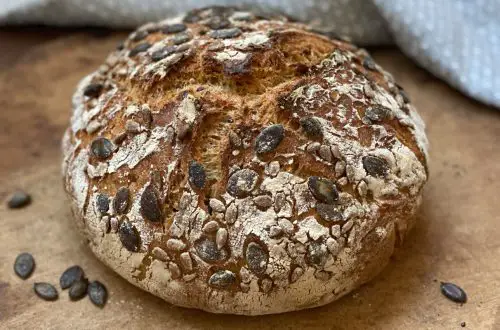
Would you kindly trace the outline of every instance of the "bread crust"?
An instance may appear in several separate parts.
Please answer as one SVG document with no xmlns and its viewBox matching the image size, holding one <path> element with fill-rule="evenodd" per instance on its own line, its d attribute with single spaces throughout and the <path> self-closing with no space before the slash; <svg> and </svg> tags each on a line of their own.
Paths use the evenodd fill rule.
<svg viewBox="0 0 500 330">
<path fill-rule="evenodd" d="M 427 177 L 427 143 L 423 122 L 399 85 L 364 51 L 343 40 L 328 38 L 284 17 L 268 18 L 233 8 L 213 7 L 193 11 L 180 17 L 142 26 L 106 59 L 105 64 L 80 82 L 74 95 L 71 123 L 63 139 L 63 173 L 75 220 L 96 256 L 130 282 L 176 305 L 215 312 L 252 315 L 278 313 L 323 305 L 339 298 L 374 277 L 382 269 L 413 224 Z"/>
</svg>

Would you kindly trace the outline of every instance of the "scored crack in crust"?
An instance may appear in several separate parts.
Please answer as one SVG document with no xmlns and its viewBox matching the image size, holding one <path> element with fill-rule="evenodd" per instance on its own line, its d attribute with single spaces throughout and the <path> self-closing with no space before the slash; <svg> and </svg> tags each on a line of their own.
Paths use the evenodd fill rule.
<svg viewBox="0 0 500 330">
<path fill-rule="evenodd" d="M 234 8 L 213 7 L 193 11 L 179 18 L 143 25 L 107 57 L 105 64 L 81 81 L 73 98 L 73 114 L 63 142 L 65 187 L 70 197 L 76 221 L 97 256 L 128 281 L 176 305 L 198 308 L 217 313 L 260 314 L 278 313 L 322 305 L 339 298 L 378 274 L 413 223 L 427 176 L 427 142 L 422 121 L 400 86 L 364 51 L 341 39 L 333 39 L 279 16 L 270 18 Z"/>
</svg>

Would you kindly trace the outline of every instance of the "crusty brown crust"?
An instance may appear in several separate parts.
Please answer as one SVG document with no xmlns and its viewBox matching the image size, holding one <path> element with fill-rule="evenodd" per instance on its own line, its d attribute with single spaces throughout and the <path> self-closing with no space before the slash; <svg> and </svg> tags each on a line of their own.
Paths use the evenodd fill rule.
<svg viewBox="0 0 500 330">
<path fill-rule="evenodd" d="M 277 313 L 323 305 L 338 298 L 372 278 L 383 268 L 413 222 L 426 178 L 427 142 L 422 121 L 401 88 L 364 51 L 343 40 L 333 40 L 280 16 L 269 19 L 231 8 L 216 7 L 194 11 L 180 18 L 145 25 L 133 33 L 119 49 L 110 54 L 103 66 L 80 82 L 73 99 L 73 115 L 63 143 L 65 184 L 78 225 L 97 257 L 132 283 L 176 305 L 198 308 L 217 313 L 256 314 Z"/>
</svg>

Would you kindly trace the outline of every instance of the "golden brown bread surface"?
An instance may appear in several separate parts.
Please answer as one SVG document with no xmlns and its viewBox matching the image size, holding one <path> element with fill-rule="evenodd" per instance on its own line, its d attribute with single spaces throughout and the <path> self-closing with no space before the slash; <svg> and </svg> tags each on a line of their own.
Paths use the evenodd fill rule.
<svg viewBox="0 0 500 330">
<path fill-rule="evenodd" d="M 364 51 L 344 41 L 329 38 L 309 30 L 307 26 L 275 16 L 272 20 L 232 8 L 215 7 L 190 12 L 183 17 L 149 24 L 136 30 L 97 71 L 82 80 L 73 98 L 73 116 L 63 142 L 65 184 L 77 222 L 97 257 L 132 283 L 172 303 L 222 313 L 253 314 L 277 313 L 322 305 L 336 299 L 375 276 L 380 271 L 413 222 L 427 175 L 424 125 L 402 89 Z"/>
</svg>

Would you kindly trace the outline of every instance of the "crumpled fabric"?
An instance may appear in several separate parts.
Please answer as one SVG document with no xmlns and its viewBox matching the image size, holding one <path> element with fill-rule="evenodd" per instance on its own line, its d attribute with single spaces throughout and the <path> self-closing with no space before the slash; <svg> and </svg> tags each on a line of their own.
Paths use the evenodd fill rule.
<svg viewBox="0 0 500 330">
<path fill-rule="evenodd" d="M 500 60 L 500 0 L 296 0 L 259 0 L 245 3 L 246 5 L 287 14 L 323 30 L 328 30 L 351 39 L 354 43 L 365 46 L 395 44 L 406 54 L 422 67 L 469 96 L 490 105 L 500 108 L 500 66 L 493 62 Z M 133 28 L 144 23 L 178 15 L 190 9 L 214 5 L 241 5 L 245 2 L 234 0 L 86 0 L 0 0 L 0 24 L 41 24 L 71 26 L 101 26 L 121 28 Z"/>
</svg>

